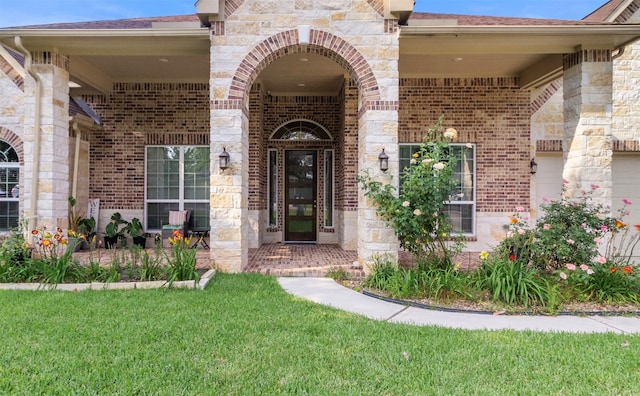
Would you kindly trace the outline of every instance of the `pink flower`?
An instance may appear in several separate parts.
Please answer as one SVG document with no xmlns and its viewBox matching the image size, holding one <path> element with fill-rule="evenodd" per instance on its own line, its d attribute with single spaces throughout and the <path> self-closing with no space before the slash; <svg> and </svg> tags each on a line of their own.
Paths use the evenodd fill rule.
<svg viewBox="0 0 640 396">
<path fill-rule="evenodd" d="M 518 229 L 518 233 L 519 235 L 523 235 L 525 234 L 525 230 L 523 229 Z"/>
<path fill-rule="evenodd" d="M 566 264 L 566 268 L 571 271 L 575 271 L 576 269 L 576 265 L 574 264 Z"/>
<path fill-rule="evenodd" d="M 569 180 L 563 178 L 563 184 L 569 184 Z"/>
<path fill-rule="evenodd" d="M 608 233 L 608 226 L 604 225 L 601 225 L 600 227 L 601 231 L 606 233 L 607 231 Z"/>
<path fill-rule="evenodd" d="M 567 275 L 563 272 L 561 272 L 559 276 L 561 277 L 561 279 L 565 280 L 567 279 Z"/>
<path fill-rule="evenodd" d="M 596 190 L 600 187 L 598 185 L 592 184 L 590 185 L 592 186 L 590 186 L 592 190 Z"/>
<path fill-rule="evenodd" d="M 594 237 L 594 241 L 596 244 L 600 244 L 602 241 L 602 239 L 598 237 L 596 237 L 595 239 Z"/>
<path fill-rule="evenodd" d="M 601 264 L 605 264 L 607 261 L 606 257 L 600 256 L 596 259 L 597 261 L 597 262 Z"/>
<path fill-rule="evenodd" d="M 520 212 L 524 211 L 524 207 L 520 206 L 519 206 L 514 209 L 518 212 Z"/>
<path fill-rule="evenodd" d="M 586 271 L 588 275 L 590 275 L 594 274 L 594 271 L 591 269 L 589 269 Z"/>
<path fill-rule="evenodd" d="M 572 245 L 576 242 L 574 240 L 570 239 L 568 239 L 567 242 L 568 244 Z"/>
<path fill-rule="evenodd" d="M 543 202 L 545 202 L 545 203 L 549 201 L 547 197 L 543 197 Z"/>
<path fill-rule="evenodd" d="M 544 224 L 543 227 L 544 230 L 549 230 L 551 228 L 550 224 Z"/>
<path fill-rule="evenodd" d="M 625 198 L 624 200 L 623 198 L 623 203 L 626 205 L 630 205 L 632 204 L 630 200 L 629 202 L 629 200 Z"/>
<path fill-rule="evenodd" d="M 582 264 L 580 267 L 581 270 L 584 271 L 588 271 L 589 269 L 589 268 L 586 264 Z"/>
</svg>

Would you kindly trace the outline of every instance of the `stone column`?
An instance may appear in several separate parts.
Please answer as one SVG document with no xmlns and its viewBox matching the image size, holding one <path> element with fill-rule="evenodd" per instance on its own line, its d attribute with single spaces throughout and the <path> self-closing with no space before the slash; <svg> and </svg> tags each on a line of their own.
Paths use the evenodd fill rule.
<svg viewBox="0 0 640 396">
<path fill-rule="evenodd" d="M 594 192 L 594 199 L 604 205 L 610 205 L 612 197 L 612 136 L 611 132 L 612 114 L 612 65 L 611 50 L 581 50 L 575 53 L 564 55 L 564 76 L 563 80 L 564 90 L 564 163 L 563 178 L 570 183 L 566 184 L 568 197 L 575 197 L 581 195 L 581 191 L 590 191 L 592 186 L 599 186 Z"/>
<path fill-rule="evenodd" d="M 362 113 L 359 122 L 359 156 L 358 167 L 361 175 L 364 171 L 368 171 L 370 176 L 384 183 L 392 183 L 397 189 L 398 185 L 399 151 L 398 146 L 398 113 L 396 108 L 392 110 L 369 110 Z M 373 256 L 377 254 L 388 254 L 392 260 L 397 261 L 398 242 L 393 229 L 387 226 L 376 214 L 376 207 L 373 201 L 365 197 L 363 191 L 359 188 L 358 203 L 358 256 L 360 263 L 366 272 L 370 273 Z M 378 157 L 383 148 L 389 157 L 389 170 L 385 173 L 380 170 Z"/>
<path fill-rule="evenodd" d="M 245 111 L 236 109 L 224 109 L 231 101 L 214 101 L 211 120 L 211 155 L 210 200 L 211 212 L 210 219 L 211 229 L 210 233 L 211 259 L 216 269 L 226 272 L 237 273 L 242 271 L 248 264 L 248 236 L 249 232 L 248 211 L 248 118 Z M 219 166 L 219 155 L 224 149 L 229 153 L 230 161 L 228 169 L 222 170 Z"/>
<path fill-rule="evenodd" d="M 49 230 L 57 227 L 68 228 L 69 164 L 68 148 L 69 144 L 69 85 L 68 60 L 64 55 L 54 52 L 33 52 L 33 69 L 41 79 L 41 98 L 36 97 L 36 83 L 32 77 L 25 78 L 25 104 L 26 108 L 23 133 L 25 161 L 23 176 L 24 198 L 23 205 L 25 211 L 24 215 L 29 221 L 29 227 L 46 226 Z M 41 100 L 41 114 L 39 115 L 40 131 L 36 131 L 35 104 L 37 100 Z M 37 190 L 34 194 L 32 181 L 34 166 L 38 167 L 37 178 Z M 36 133 L 40 133 L 39 156 L 35 158 Z M 36 213 L 31 212 L 31 201 L 36 200 Z"/>
</svg>

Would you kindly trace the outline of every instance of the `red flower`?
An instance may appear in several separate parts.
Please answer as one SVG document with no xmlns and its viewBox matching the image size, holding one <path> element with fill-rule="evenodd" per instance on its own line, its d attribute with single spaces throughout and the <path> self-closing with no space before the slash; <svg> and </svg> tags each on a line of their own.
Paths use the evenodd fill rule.
<svg viewBox="0 0 640 396">
<path fill-rule="evenodd" d="M 36 230 L 32 230 L 31 233 L 33 235 L 37 235 L 40 233 Z"/>
<path fill-rule="evenodd" d="M 632 274 L 633 272 L 633 268 L 629 266 L 623 266 L 622 271 L 626 274 Z"/>
<path fill-rule="evenodd" d="M 615 273 L 617 270 L 617 268 L 615 267 L 611 267 L 610 269 L 610 273 Z"/>
<path fill-rule="evenodd" d="M 509 259 L 510 261 L 514 261 L 516 260 L 516 256 L 512 254 L 510 256 L 509 254 Z"/>
<path fill-rule="evenodd" d="M 635 227 L 637 231 L 640 231 L 640 224 L 637 224 L 633 226 Z"/>
</svg>

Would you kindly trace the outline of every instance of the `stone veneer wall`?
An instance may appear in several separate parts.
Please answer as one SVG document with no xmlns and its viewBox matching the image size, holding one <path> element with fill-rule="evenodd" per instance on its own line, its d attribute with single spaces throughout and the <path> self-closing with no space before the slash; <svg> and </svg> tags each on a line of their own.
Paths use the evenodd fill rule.
<svg viewBox="0 0 640 396">
<path fill-rule="evenodd" d="M 127 209 L 142 212 L 144 205 L 144 189 L 145 145 L 209 145 L 209 84 L 193 83 L 166 84 L 156 83 L 116 83 L 112 92 L 108 96 L 100 95 L 84 96 L 83 98 L 96 112 L 102 118 L 103 130 L 90 136 L 90 198 L 100 198 L 101 209 Z"/>
<path fill-rule="evenodd" d="M 517 79 L 512 78 L 450 79 L 402 79 L 400 83 L 399 143 L 414 143 L 422 141 L 425 131 L 444 114 L 444 125 L 456 128 L 459 135 L 457 143 L 476 143 L 477 177 L 477 212 L 512 212 L 516 206 L 528 207 L 530 200 L 530 176 L 529 172 L 530 150 L 530 118 L 529 109 L 530 102 L 528 92 L 519 89 Z"/>
</svg>

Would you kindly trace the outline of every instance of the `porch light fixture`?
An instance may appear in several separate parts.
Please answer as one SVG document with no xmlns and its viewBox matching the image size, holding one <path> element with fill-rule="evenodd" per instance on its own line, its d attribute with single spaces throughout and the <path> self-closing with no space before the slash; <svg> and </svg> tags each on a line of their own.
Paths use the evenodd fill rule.
<svg viewBox="0 0 640 396">
<path fill-rule="evenodd" d="M 219 166 L 222 171 L 226 170 L 228 167 L 230 156 L 225 147 L 223 147 L 223 152 L 219 154 Z"/>
<path fill-rule="evenodd" d="M 385 153 L 384 148 L 383 148 L 381 153 L 380 153 L 378 157 L 379 159 L 380 170 L 383 172 L 385 172 L 388 170 L 388 166 L 389 156 Z"/>
<path fill-rule="evenodd" d="M 530 162 L 530 173 L 533 175 L 537 173 L 537 168 L 538 164 L 536 162 L 534 158 L 532 158 Z"/>
</svg>

